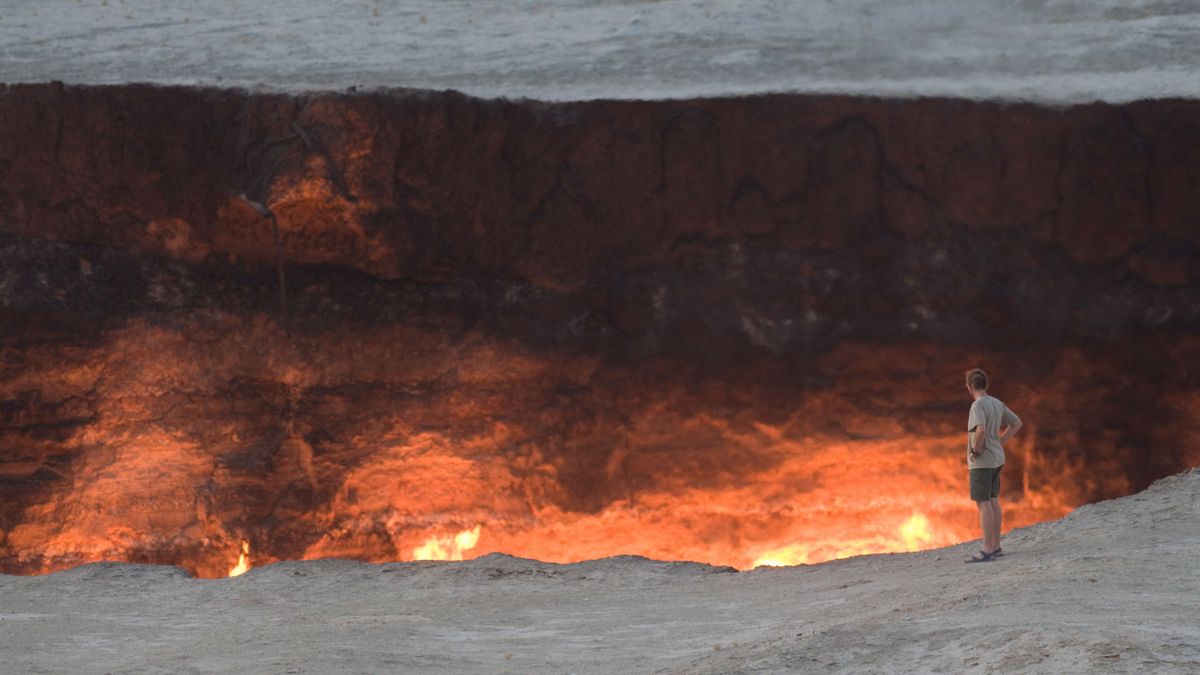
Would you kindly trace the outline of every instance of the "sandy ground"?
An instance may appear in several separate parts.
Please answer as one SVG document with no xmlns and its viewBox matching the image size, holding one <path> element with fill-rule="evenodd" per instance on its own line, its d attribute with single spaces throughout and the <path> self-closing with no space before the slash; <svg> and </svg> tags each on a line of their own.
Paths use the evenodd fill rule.
<svg viewBox="0 0 1200 675">
<path fill-rule="evenodd" d="M 1082 507 L 1061 520 L 1014 531 L 1003 540 L 1009 555 L 988 564 L 962 564 L 973 544 L 921 553 L 869 556 L 819 565 L 738 572 L 709 566 L 620 557 L 563 566 L 494 555 L 463 563 L 406 563 L 375 565 L 336 560 L 276 563 L 227 580 L 193 580 L 174 568 L 105 563 L 40 577 L 0 576 L 0 671 L 7 673 L 80 672 L 411 672 L 693 673 L 843 671 L 866 672 L 1200 672 L 1200 468 L 1161 481 L 1139 495 Z"/>
<path fill-rule="evenodd" d="M 1200 95 L 1200 4 L 1191 0 L 916 0 L 448 0 L 96 0 L 6 0 L 0 4 L 0 82 L 154 83 L 235 86 L 292 91 L 342 89 L 349 86 L 457 89 L 474 95 L 569 100 L 600 98 L 674 98 L 783 91 L 900 95 L 945 95 L 1064 102 Z"/>
</svg>

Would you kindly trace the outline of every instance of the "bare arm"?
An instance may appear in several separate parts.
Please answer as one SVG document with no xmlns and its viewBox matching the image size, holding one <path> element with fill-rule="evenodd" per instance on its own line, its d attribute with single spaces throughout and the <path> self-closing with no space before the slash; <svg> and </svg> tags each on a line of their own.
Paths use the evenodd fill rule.
<svg viewBox="0 0 1200 675">
<path fill-rule="evenodd" d="M 1018 432 L 1022 428 L 1022 423 L 1019 417 L 1005 406 L 1004 411 L 1004 415 L 1001 421 L 1002 425 L 1002 429 L 999 438 L 1002 444 Z"/>
<path fill-rule="evenodd" d="M 1002 443 L 1006 441 L 1018 432 L 1022 427 L 1022 423 L 1018 418 L 1014 423 L 1005 427 L 999 438 Z"/>
<path fill-rule="evenodd" d="M 977 455 L 983 452 L 986 432 L 983 424 L 975 426 L 971 452 L 973 455 Z"/>
</svg>

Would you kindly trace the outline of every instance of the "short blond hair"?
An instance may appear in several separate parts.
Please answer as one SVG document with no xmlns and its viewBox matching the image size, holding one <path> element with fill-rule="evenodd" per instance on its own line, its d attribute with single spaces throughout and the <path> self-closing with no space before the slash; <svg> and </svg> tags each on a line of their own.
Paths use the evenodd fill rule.
<svg viewBox="0 0 1200 675">
<path fill-rule="evenodd" d="M 987 390 L 989 381 L 987 374 L 981 369 L 975 368 L 965 372 L 966 382 L 972 389 L 979 390 Z"/>
</svg>

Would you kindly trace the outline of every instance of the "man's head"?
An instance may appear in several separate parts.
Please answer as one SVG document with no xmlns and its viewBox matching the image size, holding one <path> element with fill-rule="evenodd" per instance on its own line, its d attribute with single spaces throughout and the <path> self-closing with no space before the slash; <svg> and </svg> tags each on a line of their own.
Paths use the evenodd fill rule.
<svg viewBox="0 0 1200 675">
<path fill-rule="evenodd" d="M 985 372 L 979 368 L 976 368 L 966 371 L 965 375 L 967 389 L 973 393 L 986 393 L 988 385 L 988 378 Z"/>
</svg>

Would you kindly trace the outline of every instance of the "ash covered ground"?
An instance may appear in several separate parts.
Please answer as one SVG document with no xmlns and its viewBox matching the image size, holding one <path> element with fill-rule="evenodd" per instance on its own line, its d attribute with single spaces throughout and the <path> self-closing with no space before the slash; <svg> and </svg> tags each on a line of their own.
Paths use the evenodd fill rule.
<svg viewBox="0 0 1200 675">
<path fill-rule="evenodd" d="M 11 0 L 0 11 L 0 82 L 151 83 L 241 87 L 290 91 L 376 87 L 452 88 L 481 97 L 525 97 L 555 101 L 605 98 L 652 99 L 790 92 L 1017 99 L 1060 103 L 1198 95 L 1200 91 L 1200 6 L 1191 1 L 1045 0 L 1000 3 L 987 0 L 926 0 L 921 2 L 749 0 L 589 0 L 347 1 L 281 0 L 270 3 L 235 0 L 197 4 L 188 0 Z"/>
</svg>

